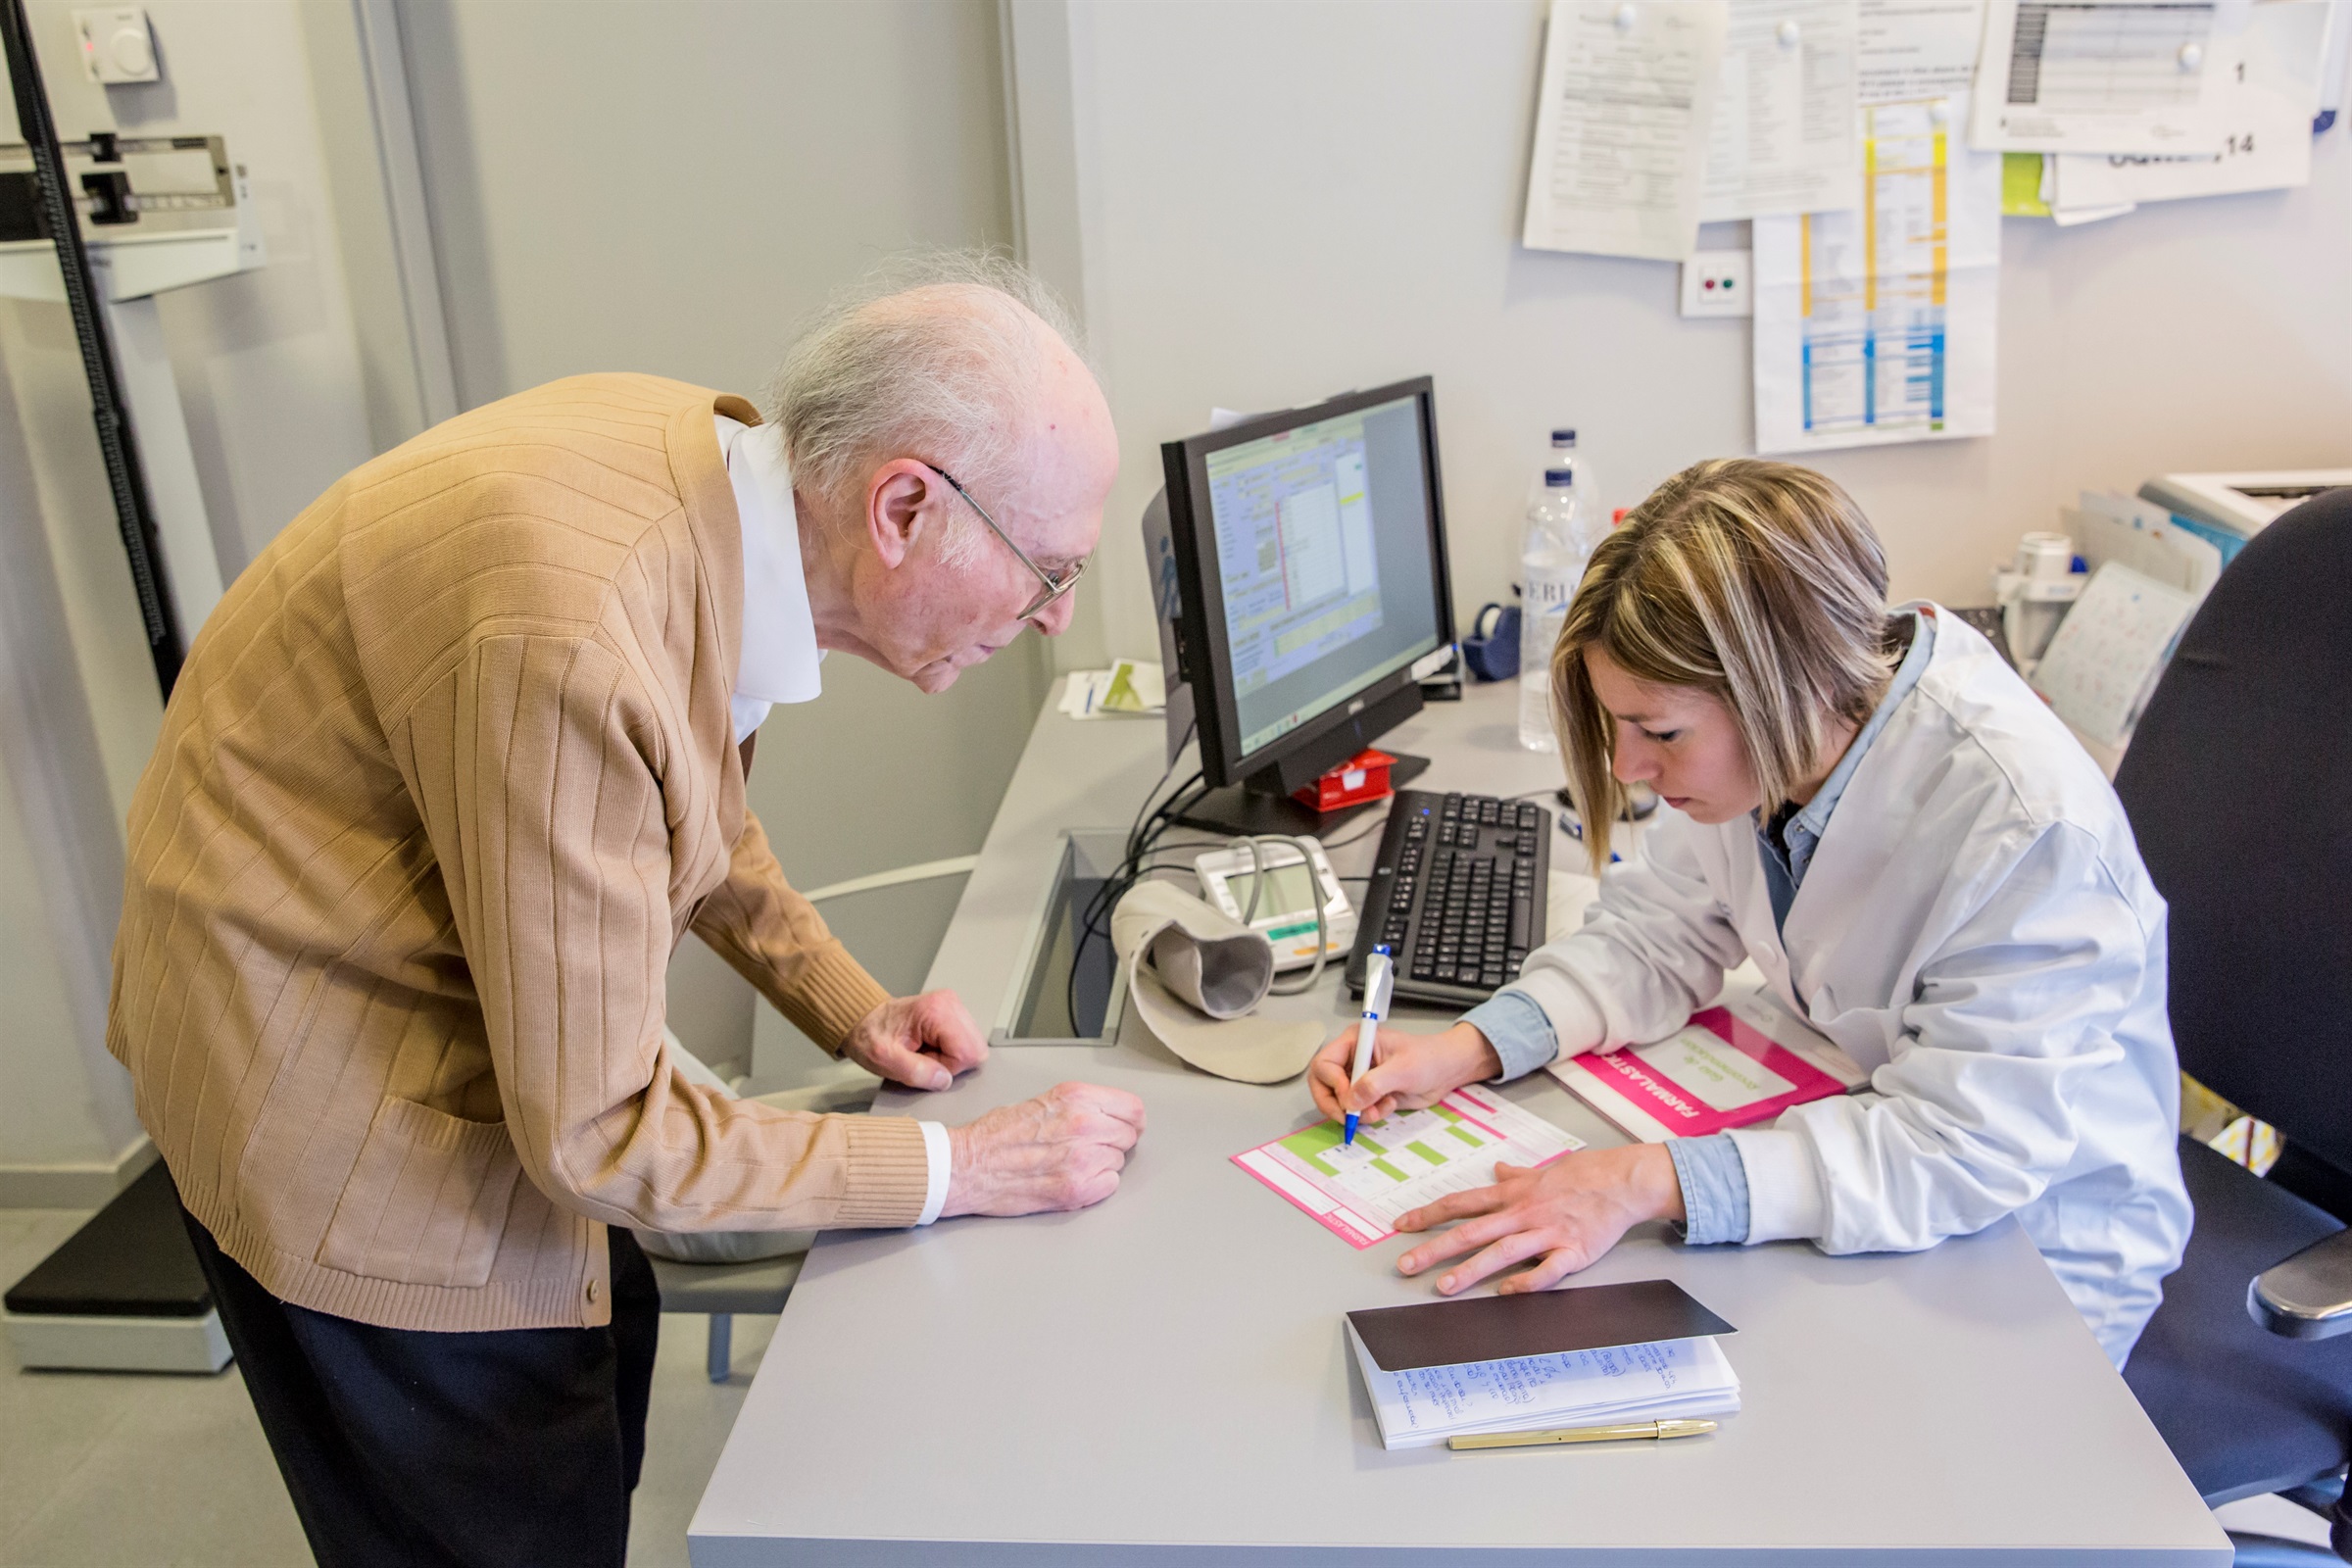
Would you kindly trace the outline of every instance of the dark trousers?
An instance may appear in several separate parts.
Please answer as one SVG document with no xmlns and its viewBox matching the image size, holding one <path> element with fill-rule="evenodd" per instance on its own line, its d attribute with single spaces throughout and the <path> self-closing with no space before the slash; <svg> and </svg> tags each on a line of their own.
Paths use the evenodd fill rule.
<svg viewBox="0 0 2352 1568">
<path fill-rule="evenodd" d="M 631 1494 L 640 1474 L 660 1314 L 659 1289 L 642 1251 L 624 1229 L 610 1231 L 612 1320 L 608 1328 L 441 1333 L 381 1328 L 306 1309 L 268 1294 L 190 1215 L 186 1222 L 231 1348 L 317 1560 L 329 1568 L 623 1568 Z"/>
</svg>

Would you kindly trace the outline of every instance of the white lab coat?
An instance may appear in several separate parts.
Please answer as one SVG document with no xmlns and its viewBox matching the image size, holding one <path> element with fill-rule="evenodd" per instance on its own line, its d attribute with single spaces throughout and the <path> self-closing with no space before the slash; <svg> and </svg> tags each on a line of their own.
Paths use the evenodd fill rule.
<svg viewBox="0 0 2352 1568">
<path fill-rule="evenodd" d="M 1642 858 L 1611 871 L 1582 929 L 1531 954 L 1518 986 L 1545 1009 L 1564 1052 L 1651 1041 L 1669 1035 L 1719 994 L 1726 970 L 1752 956 L 1777 995 L 1872 1072 L 1869 1090 L 1789 1109 L 1773 1127 L 1735 1131 L 1749 1186 L 1751 1242 L 1804 1237 L 1831 1253 L 1922 1249 L 2015 1213 L 2113 1360 L 2122 1365 L 2180 1259 L 2192 1219 L 2177 1156 L 2178 1070 L 2166 1007 L 2166 907 L 2147 875 L 2118 798 L 2081 746 L 1978 633 L 1945 612 L 1927 670 L 1870 746 L 1834 810 L 1781 931 L 1777 931 L 1751 820 L 1705 827 L 1664 808 L 1645 834 Z"/>
</svg>

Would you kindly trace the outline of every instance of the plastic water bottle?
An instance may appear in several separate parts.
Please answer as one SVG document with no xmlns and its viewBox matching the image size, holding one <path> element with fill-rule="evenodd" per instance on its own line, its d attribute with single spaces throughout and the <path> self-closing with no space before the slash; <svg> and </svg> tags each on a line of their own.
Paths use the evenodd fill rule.
<svg viewBox="0 0 2352 1568">
<path fill-rule="evenodd" d="M 1579 495 L 1578 475 L 1572 466 L 1559 465 L 1545 470 L 1544 494 L 1528 511 L 1520 566 L 1522 592 L 1519 730 L 1521 744 L 1532 752 L 1552 753 L 1558 749 L 1551 714 L 1549 666 L 1554 646 L 1594 543 Z"/>
<path fill-rule="evenodd" d="M 1597 491 L 1596 476 L 1589 452 L 1581 447 L 1578 430 L 1572 427 L 1560 427 L 1550 430 L 1544 462 L 1534 476 L 1527 494 L 1526 505 L 1532 507 L 1542 500 L 1545 488 L 1544 475 L 1554 467 L 1571 467 L 1576 473 L 1574 487 L 1584 516 L 1589 519 L 1605 517 Z"/>
</svg>

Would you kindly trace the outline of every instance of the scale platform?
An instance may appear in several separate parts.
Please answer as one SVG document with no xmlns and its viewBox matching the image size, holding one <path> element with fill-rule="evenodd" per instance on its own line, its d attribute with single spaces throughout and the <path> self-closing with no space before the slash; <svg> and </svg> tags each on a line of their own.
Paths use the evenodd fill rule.
<svg viewBox="0 0 2352 1568">
<path fill-rule="evenodd" d="M 182 1220 L 175 1191 L 159 1159 L 0 1298 L 0 1324 L 21 1366 L 31 1369 L 217 1374 L 232 1354 Z"/>
</svg>

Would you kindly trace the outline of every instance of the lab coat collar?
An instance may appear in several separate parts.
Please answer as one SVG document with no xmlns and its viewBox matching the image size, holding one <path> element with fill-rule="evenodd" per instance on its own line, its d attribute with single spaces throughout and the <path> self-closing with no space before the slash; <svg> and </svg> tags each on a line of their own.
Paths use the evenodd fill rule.
<svg viewBox="0 0 2352 1568">
<path fill-rule="evenodd" d="M 1936 626 L 1931 607 L 1910 606 L 1915 625 L 1910 645 L 1881 701 L 1813 799 L 1791 818 L 1790 831 L 1803 830 L 1817 845 L 1838 803 L 1871 746 L 1905 698 L 1917 686 L 1933 657 Z"/>
</svg>

